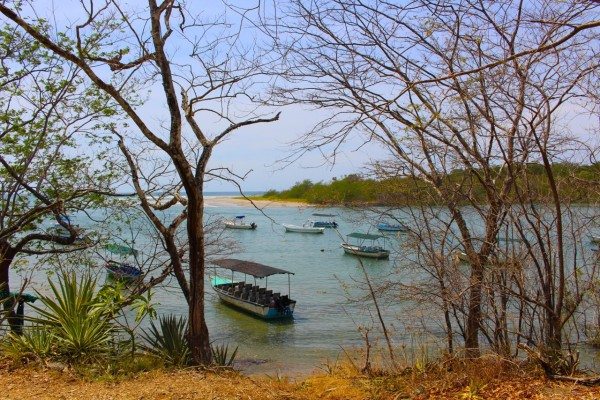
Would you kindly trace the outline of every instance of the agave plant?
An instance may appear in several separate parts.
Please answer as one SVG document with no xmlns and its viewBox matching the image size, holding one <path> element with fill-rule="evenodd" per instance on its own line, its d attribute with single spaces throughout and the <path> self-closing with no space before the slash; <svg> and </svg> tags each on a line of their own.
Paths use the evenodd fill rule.
<svg viewBox="0 0 600 400">
<path fill-rule="evenodd" d="M 32 320 L 52 332 L 58 354 L 70 361 L 81 362 L 93 360 L 103 356 L 109 351 L 112 338 L 113 327 L 110 321 L 110 314 L 104 307 L 98 307 L 98 300 L 95 292 L 96 282 L 91 276 L 85 275 L 78 281 L 74 273 L 58 275 L 58 286 L 49 280 L 49 284 L 54 297 L 38 294 L 43 307 L 31 306 L 38 312 L 38 316 Z"/>
<path fill-rule="evenodd" d="M 220 367 L 233 367 L 234 362 L 237 355 L 238 349 L 238 345 L 234 350 L 229 356 L 229 344 L 222 344 L 220 345 L 211 345 L 211 348 L 213 364 Z"/>
<path fill-rule="evenodd" d="M 162 359 L 167 365 L 176 366 L 183 366 L 189 364 L 191 359 L 187 341 L 185 337 L 187 329 L 187 320 L 183 317 L 178 318 L 174 315 L 160 316 L 158 322 L 158 328 L 152 320 L 148 331 L 143 330 L 142 337 L 147 344 L 142 346 L 148 352 Z"/>
<path fill-rule="evenodd" d="M 52 350 L 52 342 L 53 338 L 51 333 L 47 330 L 39 326 L 35 326 L 26 328 L 21 335 L 10 333 L 5 337 L 0 346 L 2 353 L 12 358 L 21 360 L 44 359 L 50 355 Z"/>
</svg>

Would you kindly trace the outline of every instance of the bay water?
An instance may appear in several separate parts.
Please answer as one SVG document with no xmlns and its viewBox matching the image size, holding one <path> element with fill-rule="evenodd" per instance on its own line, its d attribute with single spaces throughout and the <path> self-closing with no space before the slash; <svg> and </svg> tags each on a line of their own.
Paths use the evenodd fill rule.
<svg viewBox="0 0 600 400">
<path fill-rule="evenodd" d="M 256 230 L 224 230 L 224 237 L 237 243 L 236 250 L 220 256 L 257 262 L 292 272 L 290 297 L 297 301 L 293 320 L 268 322 L 231 308 L 221 302 L 208 284 L 215 269 L 208 267 L 206 283 L 206 318 L 211 338 L 215 344 L 228 344 L 231 351 L 238 346 L 238 364 L 246 373 L 295 375 L 307 373 L 353 356 L 365 346 L 365 332 L 369 331 L 369 339 L 372 347 L 384 347 L 378 313 L 365 285 L 365 273 L 375 288 L 385 282 L 400 282 L 405 276 L 403 271 L 410 258 L 402 252 L 402 244 L 410 238 L 405 234 L 386 234 L 385 245 L 393 251 L 389 260 L 361 259 L 363 268 L 355 257 L 345 254 L 340 246 L 347 233 L 356 232 L 379 234 L 375 226 L 381 221 L 378 213 L 344 208 L 317 208 L 309 206 L 295 206 L 273 203 L 260 210 L 248 203 L 238 203 L 221 199 L 233 193 L 207 193 L 206 220 L 230 219 L 243 214 L 248 224 L 254 222 L 259 226 Z M 427 331 L 434 334 L 424 339 L 424 329 L 416 329 L 412 334 L 405 322 L 407 318 L 420 318 L 426 326 L 430 320 L 439 320 L 440 315 L 428 315 L 426 310 L 416 316 L 412 305 L 395 301 L 393 288 L 387 296 L 379 299 L 379 310 L 397 346 L 406 345 L 410 352 L 426 341 L 431 352 L 436 341 L 443 348 L 443 334 L 439 327 L 428 325 Z M 154 300 L 159 315 L 187 315 L 187 305 L 173 279 L 154 289 Z M 285 233 L 282 223 L 301 225 L 308 220 L 328 220 L 324 217 L 312 216 L 316 212 L 336 214 L 337 229 L 325 229 L 324 234 Z M 11 271 L 13 290 L 26 278 L 32 279 L 31 287 L 47 293 L 46 274 L 40 271 L 30 275 L 25 268 L 22 272 Z M 286 295 L 288 289 L 287 275 L 275 275 L 268 278 L 268 288 Z M 105 273 L 100 263 L 95 270 L 101 281 Z M 592 352 L 588 352 L 586 366 L 595 365 Z M 218 275 L 231 278 L 231 271 L 217 270 Z M 244 274 L 235 273 L 234 280 L 244 280 Z M 248 283 L 254 283 L 254 278 L 247 276 Z M 266 283 L 264 279 L 256 282 L 262 286 Z M 78 218 L 77 223 L 87 224 Z"/>
</svg>

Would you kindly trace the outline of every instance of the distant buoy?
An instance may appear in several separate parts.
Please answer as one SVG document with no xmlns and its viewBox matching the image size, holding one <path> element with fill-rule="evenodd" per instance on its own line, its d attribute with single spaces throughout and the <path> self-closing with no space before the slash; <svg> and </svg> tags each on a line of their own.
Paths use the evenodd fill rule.
<svg viewBox="0 0 600 400">
<path fill-rule="evenodd" d="M 322 249 L 319 251 L 323 252 L 326 250 Z"/>
</svg>

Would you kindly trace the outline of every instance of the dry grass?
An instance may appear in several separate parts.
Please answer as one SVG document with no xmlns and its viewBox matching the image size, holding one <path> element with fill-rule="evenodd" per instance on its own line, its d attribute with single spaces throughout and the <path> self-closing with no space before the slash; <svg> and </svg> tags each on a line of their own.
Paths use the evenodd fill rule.
<svg viewBox="0 0 600 400">
<path fill-rule="evenodd" d="M 0 399 L 20 400 L 24 398 L 69 400 L 73 399 L 142 399 L 146 400 L 161 399 L 325 399 L 333 400 L 340 399 L 526 399 L 600 399 L 600 389 L 548 381 L 535 368 L 519 365 L 493 357 L 487 357 L 476 361 L 448 360 L 435 363 L 420 371 L 406 369 L 400 374 L 392 375 L 383 371 L 374 371 L 369 375 L 361 374 L 350 365 L 341 365 L 324 374 L 313 375 L 300 381 L 265 377 L 247 377 L 234 372 L 223 371 L 219 372 L 186 370 L 182 371 L 157 370 L 138 374 L 133 377 L 107 380 L 103 378 L 85 379 L 72 372 L 56 371 L 38 366 L 18 367 L 6 364 L 0 368 Z"/>
</svg>

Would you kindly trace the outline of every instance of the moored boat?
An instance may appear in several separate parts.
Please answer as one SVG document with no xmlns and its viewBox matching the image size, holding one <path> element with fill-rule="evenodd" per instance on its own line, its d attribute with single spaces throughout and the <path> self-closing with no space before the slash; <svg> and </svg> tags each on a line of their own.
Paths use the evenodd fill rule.
<svg viewBox="0 0 600 400">
<path fill-rule="evenodd" d="M 224 223 L 225 227 L 231 229 L 253 230 L 257 228 L 257 224 L 253 222 L 247 225 L 244 219 L 246 217 L 242 215 L 239 216 L 237 216 L 232 220 L 225 220 Z"/>
<path fill-rule="evenodd" d="M 253 262 L 236 259 L 220 259 L 212 261 L 215 266 L 215 274 L 211 281 L 211 285 L 222 302 L 232 307 L 266 320 L 292 318 L 297 300 L 290 299 L 290 276 L 295 273 Z M 286 296 L 268 289 L 268 277 L 277 274 L 288 274 L 288 293 Z M 231 271 L 231 279 L 216 276 L 216 266 Z M 235 281 L 235 272 L 244 273 L 244 280 Z M 254 283 L 247 283 L 245 278 L 249 275 L 255 278 Z M 255 284 L 257 279 L 265 279 L 264 287 Z"/>
<path fill-rule="evenodd" d="M 123 263 L 112 260 L 110 260 L 104 265 L 108 273 L 108 277 L 112 279 L 125 281 L 128 282 L 138 279 L 142 276 L 142 272 L 140 268 L 124 262 Z"/>
<path fill-rule="evenodd" d="M 401 223 L 397 224 L 392 224 L 384 222 L 382 222 L 377 224 L 377 229 L 381 231 L 388 232 L 406 232 L 409 230 L 407 226 Z"/>
<path fill-rule="evenodd" d="M 356 232 L 347 235 L 347 238 L 357 239 L 357 244 L 349 243 L 349 239 L 341 245 L 345 253 L 360 257 L 379 259 L 389 259 L 390 251 L 386 249 L 381 245 L 377 244 L 380 240 L 385 239 L 385 236 L 367 234 Z M 370 241 L 371 245 L 364 245 L 365 241 Z"/>
<path fill-rule="evenodd" d="M 142 278 L 142 269 L 131 262 L 123 261 L 116 261 L 112 259 L 108 259 L 104 266 L 107 271 L 107 277 L 112 280 L 119 280 L 128 283 L 135 281 Z M 104 246 L 107 251 L 113 254 L 118 255 L 123 259 L 128 256 L 135 258 L 138 256 L 138 251 L 129 246 L 112 243 L 109 243 Z"/>
<path fill-rule="evenodd" d="M 286 232 L 305 233 L 322 234 L 326 228 L 322 227 L 316 227 L 314 222 L 309 220 L 301 226 L 297 225 L 289 224 L 283 224 Z"/>
<path fill-rule="evenodd" d="M 325 217 L 330 218 L 327 220 L 313 221 L 313 227 L 332 228 L 337 228 L 338 226 L 337 222 L 332 219 L 336 216 L 336 214 L 320 213 L 314 213 L 311 215 L 319 217 Z"/>
</svg>

